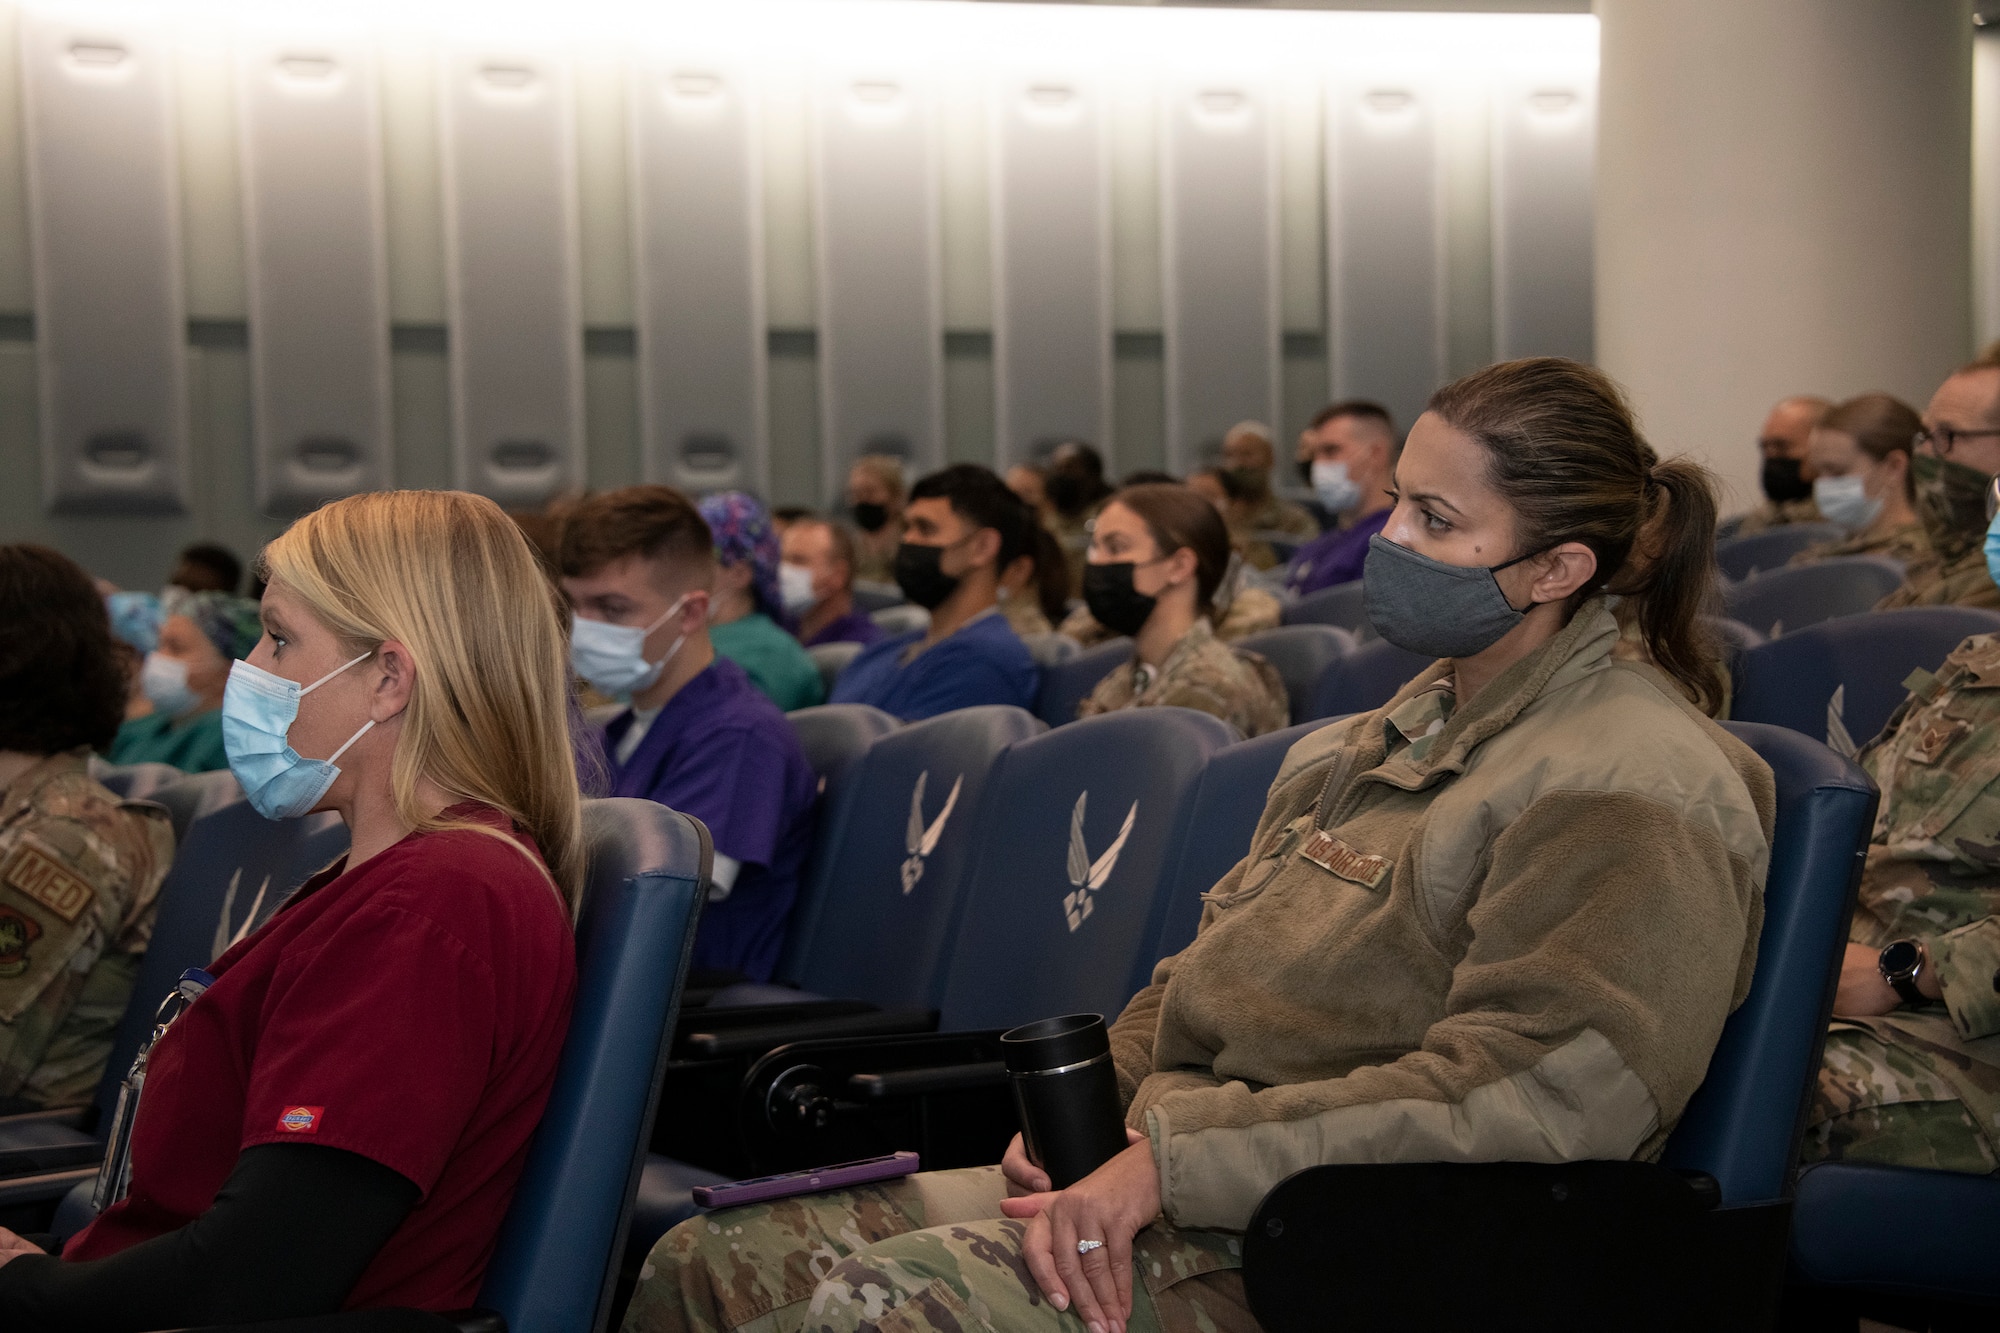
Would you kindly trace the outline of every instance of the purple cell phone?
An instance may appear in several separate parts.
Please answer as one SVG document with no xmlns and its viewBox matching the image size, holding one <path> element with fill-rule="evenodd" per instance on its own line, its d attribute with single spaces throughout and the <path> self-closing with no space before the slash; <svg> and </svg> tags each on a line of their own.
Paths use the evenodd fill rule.
<svg viewBox="0 0 2000 1333">
<path fill-rule="evenodd" d="M 698 1186 L 693 1189 L 694 1202 L 701 1207 L 729 1207 L 837 1189 L 911 1174 L 919 1169 L 919 1153 L 899 1151 L 889 1155 L 793 1172 L 743 1180 L 712 1186 Z"/>
</svg>

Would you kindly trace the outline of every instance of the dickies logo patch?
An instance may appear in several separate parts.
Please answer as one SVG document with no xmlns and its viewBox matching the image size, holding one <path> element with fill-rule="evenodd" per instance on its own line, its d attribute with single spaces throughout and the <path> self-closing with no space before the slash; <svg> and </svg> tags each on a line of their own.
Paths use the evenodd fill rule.
<svg viewBox="0 0 2000 1333">
<path fill-rule="evenodd" d="M 12 907 L 0 906 L 0 979 L 16 977 L 25 973 L 29 965 L 29 949 L 42 934 L 42 928 L 36 921 Z"/>
<path fill-rule="evenodd" d="M 293 1134 L 316 1134 L 323 1118 L 324 1108 L 320 1106 L 293 1106 L 283 1110 L 278 1118 L 277 1129 L 281 1132 Z"/>
<path fill-rule="evenodd" d="M 1383 857 L 1359 853 L 1339 839 L 1323 830 L 1316 830 L 1299 851 L 1303 858 L 1341 878 L 1373 889 L 1378 888 L 1391 872 L 1391 863 Z"/>
<path fill-rule="evenodd" d="M 32 843 L 22 843 L 8 862 L 3 878 L 6 885 L 17 890 L 55 914 L 66 923 L 74 923 L 96 896 L 89 883 L 63 865 L 60 861 Z"/>
</svg>

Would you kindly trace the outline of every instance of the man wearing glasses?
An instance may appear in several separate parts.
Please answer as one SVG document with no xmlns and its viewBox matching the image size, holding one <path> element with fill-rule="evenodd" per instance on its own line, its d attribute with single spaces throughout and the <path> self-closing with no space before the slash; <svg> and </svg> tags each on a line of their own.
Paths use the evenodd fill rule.
<svg viewBox="0 0 2000 1333">
<path fill-rule="evenodd" d="M 1982 544 L 1987 528 L 1986 493 L 1995 475 L 2000 473 L 2000 343 L 1994 344 L 1975 361 L 1955 371 L 1932 396 L 1915 440 L 1912 464 L 1917 510 L 1937 558 L 1906 569 L 1905 583 L 1881 602 L 1878 609 L 1923 605 L 1963 605 L 2000 609 L 2000 591 L 1987 570 Z"/>
</svg>

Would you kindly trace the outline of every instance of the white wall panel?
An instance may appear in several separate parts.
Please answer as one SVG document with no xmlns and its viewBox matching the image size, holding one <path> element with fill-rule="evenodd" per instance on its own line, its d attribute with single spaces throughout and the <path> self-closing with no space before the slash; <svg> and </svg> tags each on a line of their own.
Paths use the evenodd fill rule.
<svg viewBox="0 0 2000 1333">
<path fill-rule="evenodd" d="M 1534 355 L 1560 355 L 1588 361 L 1594 358 L 1593 307 L 1595 80 L 1572 74 L 1541 79 L 1504 77 L 1495 82 L 1492 217 L 1496 357 L 1503 359 Z"/>
<path fill-rule="evenodd" d="M 55 512 L 182 512 L 188 500 L 185 324 L 169 40 L 161 28 L 135 10 L 101 11 L 72 7 L 25 10 L 21 30 L 26 156 L 37 341 L 44 504 Z"/>
<path fill-rule="evenodd" d="M 1163 80 L 1162 230 L 1165 327 L 1167 468 L 1178 473 L 1198 466 L 1217 449 L 1229 426 L 1248 417 L 1276 426 L 1280 397 L 1280 354 L 1276 134 L 1268 75 L 1260 69 L 1175 70 Z"/>
<path fill-rule="evenodd" d="M 266 513 L 297 512 L 331 498 L 393 484 L 386 268 L 379 108 L 372 46 L 356 32 L 245 28 L 237 45 L 256 488 L 259 508 Z"/>
<path fill-rule="evenodd" d="M 853 459 L 866 453 L 898 453 L 917 476 L 944 462 L 940 255 L 934 105 L 918 59 L 834 54 L 818 70 L 815 103 L 822 479 L 827 494 L 837 492 Z"/>
<path fill-rule="evenodd" d="M 507 503 L 534 504 L 584 481 L 580 292 L 577 244 L 575 141 L 569 68 L 565 60 L 544 50 L 462 41 L 443 53 L 441 79 L 445 219 L 455 468 L 458 484 Z"/>
<path fill-rule="evenodd" d="M 763 236 L 755 90 L 746 67 L 726 55 L 690 51 L 655 53 L 636 62 L 630 73 L 630 98 L 643 477 L 697 491 L 739 486 L 769 495 Z"/>
<path fill-rule="evenodd" d="M 1443 227 L 1439 188 L 1438 117 L 1433 88 L 1419 78 L 1345 73 L 1329 81 L 1326 90 L 1326 218 L 1330 307 L 1328 347 L 1331 397 L 1366 397 L 1383 403 L 1406 429 L 1445 374 Z"/>
<path fill-rule="evenodd" d="M 1032 456 L 1037 446 L 1065 438 L 1088 439 L 1111 459 L 1110 222 L 1106 92 L 1097 70 L 1058 62 L 1009 63 L 996 70 L 989 86 L 993 148 L 992 215 L 997 466 L 1004 467 Z"/>
</svg>

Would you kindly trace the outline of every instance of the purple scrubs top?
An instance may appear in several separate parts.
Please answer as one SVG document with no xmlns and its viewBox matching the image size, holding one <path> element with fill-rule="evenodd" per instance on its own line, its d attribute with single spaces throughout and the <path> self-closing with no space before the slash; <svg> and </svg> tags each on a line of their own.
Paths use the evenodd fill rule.
<svg viewBox="0 0 2000 1333">
<path fill-rule="evenodd" d="M 900 661 L 902 653 L 925 636 L 921 630 L 884 640 L 862 651 L 835 681 L 829 702 L 870 704 L 909 722 L 962 708 L 992 704 L 1007 704 L 1033 710 L 1040 682 L 1040 668 L 1002 615 L 990 611 L 963 626 L 905 664 Z"/>
<path fill-rule="evenodd" d="M 735 972 L 756 981 L 768 981 L 775 969 L 811 839 L 817 783 L 790 722 L 733 661 L 719 657 L 668 700 L 625 764 L 615 762 L 616 746 L 634 721 L 629 708 L 610 721 L 601 737 L 613 796 L 649 799 L 700 820 L 708 827 L 716 851 L 742 863 L 734 888 L 725 900 L 704 904 L 693 952 L 694 968 Z"/>
<path fill-rule="evenodd" d="M 805 642 L 806 648 L 828 643 L 853 642 L 867 647 L 885 638 L 887 633 L 865 612 L 857 608 L 827 624 Z"/>
<path fill-rule="evenodd" d="M 1370 538 L 1382 530 L 1393 510 L 1384 509 L 1366 516 L 1347 528 L 1329 530 L 1296 550 L 1287 568 L 1286 587 L 1293 595 L 1302 595 L 1328 587 L 1361 579 Z"/>
</svg>

